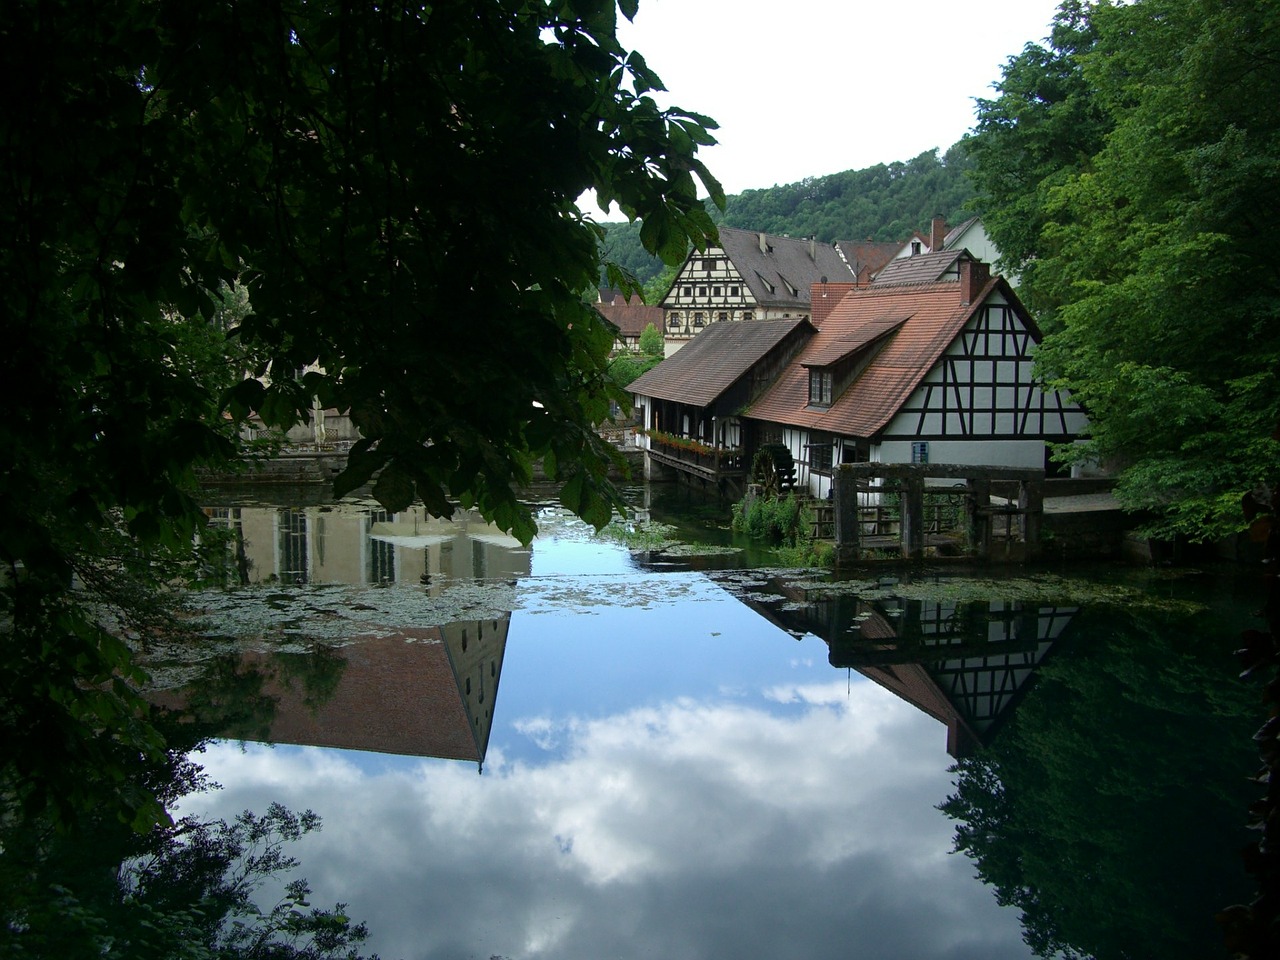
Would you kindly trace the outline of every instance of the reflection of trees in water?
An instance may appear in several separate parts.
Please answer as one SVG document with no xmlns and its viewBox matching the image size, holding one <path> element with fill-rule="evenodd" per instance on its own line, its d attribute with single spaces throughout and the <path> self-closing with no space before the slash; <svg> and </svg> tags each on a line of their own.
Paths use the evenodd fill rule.
<svg viewBox="0 0 1280 960">
<path fill-rule="evenodd" d="M 199 676 L 186 684 L 183 689 L 181 706 L 174 709 L 174 714 L 204 737 L 268 741 L 279 707 L 279 691 L 301 690 L 300 702 L 313 713 L 330 700 L 338 688 L 348 661 L 339 651 L 321 644 L 314 644 L 305 652 L 275 652 L 251 659 L 238 652 L 221 654 L 206 660 Z"/>
<path fill-rule="evenodd" d="M 287 853 L 287 845 L 320 828 L 320 819 L 309 811 L 298 815 L 275 803 L 262 816 L 246 811 L 230 822 L 189 817 L 139 830 L 120 817 L 115 805 L 84 803 L 74 824 L 55 824 L 47 811 L 0 818 L 0 956 L 218 959 L 258 957 L 294 960 L 340 957 L 356 960 L 368 930 L 347 918 L 343 904 L 312 908 L 307 880 L 293 875 L 299 863 Z M 252 738 L 270 729 L 277 703 L 266 691 L 270 683 L 301 684 L 305 703 L 320 703 L 335 690 L 346 660 L 329 650 L 314 654 L 277 655 L 257 665 L 231 655 L 211 659 L 181 706 L 154 712 L 155 725 L 169 746 L 160 761 L 135 754 L 127 770 L 128 789 L 158 799 L 168 810 L 184 796 L 212 786 L 192 759 L 212 735 Z M 263 888 L 283 890 L 274 904 L 255 905 L 255 894 Z"/>
<path fill-rule="evenodd" d="M 1249 750 L 1239 731 L 1248 724 L 1254 697 L 1222 669 L 1227 651 L 1206 643 L 1205 636 L 1167 622 L 1127 619 L 1109 611 L 1106 616 L 1082 614 L 1071 653 L 1044 666 L 1013 719 L 986 750 L 956 764 L 957 788 L 940 808 L 957 821 L 955 847 L 975 860 L 980 878 L 995 887 L 999 901 L 1022 909 L 1026 940 L 1041 956 L 1086 954 L 1100 958 L 1211 956 L 1221 953 L 1221 936 L 1212 919 L 1220 904 L 1248 892 L 1236 851 L 1244 840 L 1238 812 L 1247 801 L 1238 771 L 1248 768 Z"/>
</svg>

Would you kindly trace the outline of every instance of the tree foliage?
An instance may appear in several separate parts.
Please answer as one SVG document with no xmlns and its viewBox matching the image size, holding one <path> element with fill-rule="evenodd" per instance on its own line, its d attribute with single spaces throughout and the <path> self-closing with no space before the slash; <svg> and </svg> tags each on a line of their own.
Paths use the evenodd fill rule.
<svg viewBox="0 0 1280 960">
<path fill-rule="evenodd" d="M 156 805 L 123 774 L 130 760 L 163 749 L 137 697 L 127 642 L 145 643 L 150 627 L 106 616 L 86 582 L 154 584 L 187 575 L 203 517 L 192 496 L 198 467 L 222 467 L 239 456 L 236 423 L 250 416 L 281 429 L 306 418 L 314 400 L 349 411 L 362 436 L 336 486 L 340 494 L 373 480 L 374 495 L 390 510 L 420 499 L 436 515 L 466 504 L 527 541 L 535 526 L 517 494 L 538 458 L 562 485 L 564 503 L 595 524 L 605 524 L 617 497 L 607 479 L 609 450 L 592 429 L 619 395 L 607 372 L 612 333 L 577 293 L 596 282 L 601 230 L 575 207 L 584 189 L 642 221 L 646 249 L 671 261 L 715 235 L 698 190 L 720 201 L 720 188 L 696 156 L 715 124 L 700 115 L 655 105 L 660 79 L 617 41 L 614 0 L 448 0 L 414 7 L 294 0 L 198 4 L 168 0 L 21 0 L 6 7 L 0 52 L 10 105 L 0 118 L 3 325 L 0 511 L 0 643 L 7 669 L 0 687 L 0 793 L 5 807 L 55 802 L 68 816 L 100 800 L 131 822 L 156 818 Z M 617 270 L 615 285 L 639 289 Z"/>
<path fill-rule="evenodd" d="M 639 349 L 642 354 L 652 357 L 662 357 L 664 350 L 664 339 L 662 333 L 653 323 L 646 325 L 639 338 Z"/>
<path fill-rule="evenodd" d="M 1280 197 L 1280 8 L 1258 0 L 1141 0 L 1128 4 L 1063 4 L 1049 49 L 1031 46 L 1006 65 L 998 99 L 981 102 L 978 129 L 969 144 L 976 161 L 981 213 L 994 240 L 1022 275 L 1021 293 L 1051 332 L 1039 355 L 1043 370 L 1073 391 L 1091 412 L 1092 442 L 1069 452 L 1076 459 L 1097 457 L 1121 470 L 1118 494 L 1127 506 L 1155 511 L 1154 532 L 1209 537 L 1242 528 L 1241 494 L 1274 477 L 1280 464 L 1280 445 L 1271 437 L 1280 405 L 1280 221 L 1274 216 Z"/>
</svg>

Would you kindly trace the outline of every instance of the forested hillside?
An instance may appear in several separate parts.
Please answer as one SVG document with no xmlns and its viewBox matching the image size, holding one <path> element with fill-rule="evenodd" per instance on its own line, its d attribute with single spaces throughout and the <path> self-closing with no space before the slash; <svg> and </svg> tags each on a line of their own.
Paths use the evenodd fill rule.
<svg viewBox="0 0 1280 960">
<path fill-rule="evenodd" d="M 1246 525 L 1245 493 L 1274 489 L 1280 468 L 1280 219 L 1280 37 L 1280 7 L 1272 1 L 1144 0 L 1130 4 L 1063 3 L 1047 46 L 1031 45 L 1005 65 L 995 99 L 979 101 L 977 133 L 968 140 L 985 227 L 1020 280 L 1019 294 L 1049 334 L 1037 356 L 1041 369 L 1091 410 L 1092 441 L 1071 448 L 1074 459 L 1096 459 L 1119 471 L 1118 497 L 1127 508 L 1151 511 L 1157 533 L 1204 539 L 1237 531 Z"/>
<path fill-rule="evenodd" d="M 964 206 L 975 192 L 966 174 L 972 164 L 959 143 L 940 156 L 937 150 L 928 151 L 910 160 L 805 179 L 796 183 L 746 191 L 729 197 L 723 213 L 712 206 L 709 211 L 717 224 L 794 236 L 816 236 L 819 241 L 830 242 L 839 239 L 905 240 L 913 230 L 925 230 L 933 215 L 942 215 L 953 225 L 968 216 Z M 612 259 L 644 282 L 661 271 L 661 261 L 645 252 L 639 240 L 639 223 L 607 223 L 606 251 Z"/>
</svg>

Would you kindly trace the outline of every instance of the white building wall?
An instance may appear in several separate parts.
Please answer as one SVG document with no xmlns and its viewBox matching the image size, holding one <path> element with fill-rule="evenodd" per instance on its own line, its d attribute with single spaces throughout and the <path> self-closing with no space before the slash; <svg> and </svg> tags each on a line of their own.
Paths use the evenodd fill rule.
<svg viewBox="0 0 1280 960">
<path fill-rule="evenodd" d="M 1005 439 L 1001 440 L 929 440 L 928 463 L 1038 468 L 1043 468 L 1045 461 L 1045 442 L 1034 439 Z M 913 440 L 909 438 L 884 440 L 872 448 L 872 461 L 888 463 L 912 463 Z"/>
</svg>

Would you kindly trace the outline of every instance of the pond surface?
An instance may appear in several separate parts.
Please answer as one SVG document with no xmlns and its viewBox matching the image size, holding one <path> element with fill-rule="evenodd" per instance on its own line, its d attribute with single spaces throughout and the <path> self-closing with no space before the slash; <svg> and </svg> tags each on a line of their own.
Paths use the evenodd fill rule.
<svg viewBox="0 0 1280 960">
<path fill-rule="evenodd" d="M 293 508 L 242 502 L 213 510 L 242 537 L 243 588 L 205 596 L 211 639 L 198 648 L 157 652 L 155 700 L 226 708 L 224 734 L 199 759 L 221 789 L 185 798 L 181 812 L 225 818 L 275 802 L 319 813 L 325 826 L 293 849 L 319 903 L 341 902 L 372 931 L 366 948 L 386 959 L 810 957 L 1014 958 L 1066 948 L 1101 957 L 1224 955 L 1212 915 L 1251 891 L 1235 850 L 1244 844 L 1258 694 L 1236 680 L 1230 653 L 1256 602 L 1250 574 L 1062 568 L 964 576 L 956 569 L 875 570 L 836 584 L 820 573 L 772 570 L 739 551 L 634 553 L 547 504 L 539 510 L 541 534 L 529 550 L 470 516 L 448 523 L 410 512 L 390 517 L 361 502 Z M 726 545 L 728 533 L 703 526 L 698 537 Z"/>
</svg>

